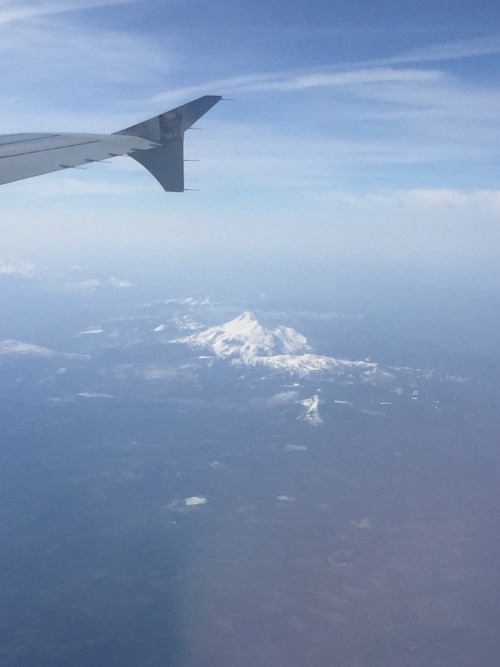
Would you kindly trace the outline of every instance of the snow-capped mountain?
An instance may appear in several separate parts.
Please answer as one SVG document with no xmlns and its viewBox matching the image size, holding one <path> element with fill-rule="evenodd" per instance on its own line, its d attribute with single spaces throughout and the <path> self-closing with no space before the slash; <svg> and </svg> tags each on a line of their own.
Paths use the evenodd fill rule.
<svg viewBox="0 0 500 667">
<path fill-rule="evenodd" d="M 178 339 L 173 341 L 209 349 L 216 357 L 242 360 L 246 363 L 251 363 L 254 358 L 263 356 L 268 357 L 278 355 L 295 355 L 310 351 L 306 338 L 290 327 L 280 326 L 274 329 L 265 329 L 251 312 L 246 311 L 241 315 L 222 325 L 209 328 L 196 334 Z"/>
<path fill-rule="evenodd" d="M 341 360 L 326 356 L 313 354 L 306 338 L 292 328 L 284 326 L 268 329 L 261 325 L 254 315 L 247 311 L 227 323 L 209 328 L 200 332 L 173 340 L 172 343 L 183 343 L 193 347 L 200 347 L 211 352 L 216 357 L 229 360 L 232 364 L 242 364 L 248 366 L 264 366 L 274 370 L 283 371 L 302 377 L 315 372 L 325 372 L 348 373 L 355 370 L 364 373 L 373 373 L 377 371 L 377 365 L 370 362 Z"/>
</svg>

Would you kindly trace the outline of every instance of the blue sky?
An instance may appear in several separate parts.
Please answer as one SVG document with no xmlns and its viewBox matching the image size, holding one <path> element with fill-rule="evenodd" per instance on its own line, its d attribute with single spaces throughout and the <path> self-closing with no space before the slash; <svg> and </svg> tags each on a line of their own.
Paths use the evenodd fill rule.
<svg viewBox="0 0 500 667">
<path fill-rule="evenodd" d="M 3 133 L 22 131 L 114 131 L 203 94 L 224 94 L 238 101 L 218 104 L 200 124 L 205 130 L 188 135 L 186 156 L 202 160 L 187 166 L 187 185 L 202 192 L 166 195 L 151 177 L 130 159 L 11 184 L 2 187 L 2 256 L 70 256 L 141 252 L 142 256 L 212 251 L 216 254 L 256 253 L 266 256 L 341 257 L 363 258 L 367 254 L 382 261 L 481 266 L 495 264 L 500 238 L 500 82 L 500 8 L 493 2 L 482 2 L 480 10 L 471 2 L 344 2 L 211 2 L 92 0 L 0 0 L 0 128 Z"/>
</svg>

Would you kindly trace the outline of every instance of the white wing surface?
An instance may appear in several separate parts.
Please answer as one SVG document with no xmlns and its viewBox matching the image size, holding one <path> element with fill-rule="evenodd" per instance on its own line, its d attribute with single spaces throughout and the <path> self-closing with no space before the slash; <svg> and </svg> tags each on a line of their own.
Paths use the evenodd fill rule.
<svg viewBox="0 0 500 667">
<path fill-rule="evenodd" d="M 47 173 L 75 167 L 124 155 L 132 157 L 149 170 L 166 191 L 184 192 L 184 167 L 183 148 L 184 132 L 220 100 L 220 96 L 206 96 L 114 134 L 81 134 L 65 133 L 0 135 L 0 185 Z"/>
</svg>

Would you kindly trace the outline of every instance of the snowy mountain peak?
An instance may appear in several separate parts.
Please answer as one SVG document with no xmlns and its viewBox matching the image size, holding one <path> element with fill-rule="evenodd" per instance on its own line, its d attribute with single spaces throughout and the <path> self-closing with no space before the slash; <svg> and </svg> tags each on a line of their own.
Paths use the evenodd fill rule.
<svg viewBox="0 0 500 667">
<path fill-rule="evenodd" d="M 291 328 L 280 326 L 274 329 L 268 329 L 262 326 L 253 313 L 246 311 L 229 322 L 218 326 L 212 327 L 196 334 L 178 339 L 174 341 L 207 348 L 219 358 L 227 358 L 240 359 L 248 363 L 256 357 L 266 357 L 285 354 L 300 354 L 310 350 L 305 337 Z"/>
<path fill-rule="evenodd" d="M 374 381 L 378 374 L 377 364 L 367 362 L 343 360 L 311 353 L 311 349 L 305 337 L 290 327 L 282 326 L 271 329 L 263 327 L 252 312 L 246 311 L 234 319 L 219 326 L 215 326 L 193 334 L 170 341 L 174 343 L 182 343 L 194 347 L 201 347 L 220 359 L 228 360 L 232 364 L 265 367 L 275 371 L 288 373 L 298 377 L 306 377 L 314 373 L 325 372 L 343 375 L 361 374 L 366 382 Z"/>
<path fill-rule="evenodd" d="M 239 336 L 243 338 L 253 339 L 265 337 L 266 331 L 263 326 L 259 323 L 253 312 L 246 311 L 229 322 L 222 325 L 220 328 L 225 330 L 228 334 L 232 333 L 235 337 Z"/>
</svg>

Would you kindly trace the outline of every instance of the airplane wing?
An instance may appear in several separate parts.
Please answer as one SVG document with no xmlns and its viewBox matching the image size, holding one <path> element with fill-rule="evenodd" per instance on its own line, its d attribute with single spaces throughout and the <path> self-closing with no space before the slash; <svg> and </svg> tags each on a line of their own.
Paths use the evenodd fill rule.
<svg viewBox="0 0 500 667">
<path fill-rule="evenodd" d="M 124 155 L 132 157 L 150 171 L 166 191 L 184 192 L 184 156 L 183 152 L 184 134 L 197 120 L 223 98 L 219 96 L 205 96 L 146 121 L 112 134 L 80 134 L 68 133 L 0 135 L 0 185 L 47 173 L 80 166 Z"/>
</svg>

